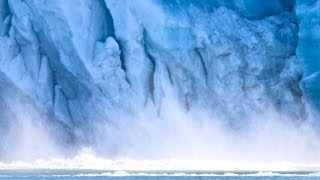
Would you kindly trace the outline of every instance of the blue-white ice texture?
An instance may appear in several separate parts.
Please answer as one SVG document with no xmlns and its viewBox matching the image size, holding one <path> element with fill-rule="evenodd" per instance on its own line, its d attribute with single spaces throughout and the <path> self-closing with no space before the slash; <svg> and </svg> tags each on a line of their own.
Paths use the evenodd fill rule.
<svg viewBox="0 0 320 180">
<path fill-rule="evenodd" d="M 31 116 L 34 121 L 42 120 L 68 144 L 85 143 L 91 144 L 101 138 L 101 123 L 111 126 L 124 119 L 128 119 L 144 113 L 161 119 L 166 99 L 174 102 L 186 112 L 201 110 L 213 119 L 217 119 L 233 126 L 238 127 L 251 117 L 261 116 L 274 110 L 284 117 L 288 117 L 294 121 L 304 121 L 311 112 L 320 108 L 320 80 L 318 60 L 320 56 L 320 1 L 312 0 L 217 0 L 0 0 L 0 129 L 2 141 L 6 139 L 6 131 L 25 116 Z M 0 151 L 6 152 L 6 147 L 10 147 L 9 141 Z"/>
</svg>

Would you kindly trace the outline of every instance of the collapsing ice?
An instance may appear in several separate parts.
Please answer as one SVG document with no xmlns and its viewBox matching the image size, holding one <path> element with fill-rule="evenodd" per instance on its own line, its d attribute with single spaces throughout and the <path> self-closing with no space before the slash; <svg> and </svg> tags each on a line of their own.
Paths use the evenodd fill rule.
<svg viewBox="0 0 320 180">
<path fill-rule="evenodd" d="M 314 61 L 319 57 L 317 44 L 319 33 L 313 25 L 319 15 L 320 1 L 293 1 L 271 0 L 267 2 L 262 0 L 188 0 L 184 1 L 150 0 L 138 0 L 133 2 L 124 0 L 100 0 L 52 1 L 0 0 L 0 134 L 0 158 L 6 161 L 17 160 L 29 160 L 59 156 L 71 156 L 83 147 L 89 146 L 99 154 L 108 157 L 157 158 L 203 158 L 227 160 L 241 158 L 256 160 L 318 162 L 317 130 L 309 126 L 317 126 L 318 96 L 318 64 Z"/>
</svg>

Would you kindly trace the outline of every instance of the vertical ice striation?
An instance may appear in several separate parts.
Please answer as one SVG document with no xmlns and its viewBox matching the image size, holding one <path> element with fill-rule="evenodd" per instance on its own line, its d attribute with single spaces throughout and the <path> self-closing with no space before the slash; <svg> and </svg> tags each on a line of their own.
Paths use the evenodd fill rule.
<svg viewBox="0 0 320 180">
<path fill-rule="evenodd" d="M 13 98 L 25 109 L 29 108 L 25 101 L 32 104 L 33 113 L 55 128 L 50 128 L 59 136 L 68 136 L 64 143 L 73 144 L 97 144 L 106 137 L 108 128 L 117 128 L 117 123 L 129 121 L 142 114 L 147 114 L 157 118 L 163 118 L 163 110 L 167 105 L 163 101 L 169 101 L 183 109 L 186 113 L 200 109 L 214 119 L 218 119 L 237 128 L 258 116 L 263 116 L 274 110 L 282 116 L 291 118 L 295 121 L 304 120 L 308 112 L 302 100 L 303 94 L 315 104 L 319 103 L 318 91 L 319 69 L 316 59 L 319 53 L 317 24 L 320 5 L 318 1 L 298 0 L 295 12 L 295 0 L 135 0 L 8 0 L 0 0 L 0 101 L 0 124 L 8 124 L 8 121 L 19 121 L 15 107 L 11 103 Z M 7 95 L 12 88 L 17 96 Z M 298 86 L 303 74 L 303 78 L 301 91 Z"/>
</svg>

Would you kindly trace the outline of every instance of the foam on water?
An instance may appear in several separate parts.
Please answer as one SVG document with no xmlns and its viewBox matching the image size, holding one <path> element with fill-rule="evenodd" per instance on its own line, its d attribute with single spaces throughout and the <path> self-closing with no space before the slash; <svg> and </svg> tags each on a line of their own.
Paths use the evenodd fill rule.
<svg viewBox="0 0 320 180">
<path fill-rule="evenodd" d="M 74 172 L 73 175 L 84 176 L 97 176 L 95 175 L 104 176 L 213 176 L 217 175 L 222 176 L 236 176 L 240 175 L 251 176 L 270 176 L 297 175 L 320 176 L 320 164 L 285 162 L 243 162 L 223 161 L 201 160 L 189 159 L 191 160 L 171 159 L 153 159 L 145 160 L 128 158 L 110 159 L 99 157 L 89 148 L 85 148 L 76 156 L 72 158 L 62 158 L 40 159 L 30 162 L 17 161 L 8 163 L 0 163 L 0 175 L 7 171 L 12 172 L 16 171 L 29 172 L 27 173 L 53 171 L 52 173 L 64 174 L 70 172 Z"/>
<path fill-rule="evenodd" d="M 309 173 L 311 172 L 301 172 L 303 173 L 296 172 L 292 173 L 288 172 L 283 173 L 275 172 L 251 172 L 253 173 L 247 172 L 223 172 L 225 173 L 219 172 L 204 173 L 176 172 L 169 172 L 171 173 L 165 172 L 161 173 L 143 172 L 118 171 L 111 172 L 95 173 L 86 173 L 74 174 L 74 172 L 70 171 L 69 174 L 53 174 L 48 172 L 46 173 L 37 173 L 37 171 L 34 171 L 33 174 L 29 174 L 5 175 L 0 175 L 0 178 L 21 177 L 44 177 L 42 178 L 51 177 L 106 177 L 320 177 L 320 172 Z"/>
</svg>

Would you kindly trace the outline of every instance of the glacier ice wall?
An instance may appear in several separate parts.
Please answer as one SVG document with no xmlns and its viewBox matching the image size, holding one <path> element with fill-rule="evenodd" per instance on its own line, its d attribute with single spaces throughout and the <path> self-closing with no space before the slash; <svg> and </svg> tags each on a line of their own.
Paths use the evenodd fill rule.
<svg viewBox="0 0 320 180">
<path fill-rule="evenodd" d="M 98 145 L 108 134 L 108 129 L 117 128 L 119 122 L 127 123 L 136 117 L 165 118 L 164 111 L 170 103 L 180 108 L 186 113 L 200 111 L 208 116 L 236 129 L 241 128 L 258 117 L 266 116 L 271 111 L 297 122 L 307 120 L 309 111 L 305 103 L 318 105 L 318 65 L 315 61 L 319 52 L 317 48 L 319 1 L 287 0 L 138 0 L 76 0 L 72 1 L 54 0 L 0 0 L 0 108 L 1 139 L 6 142 L 8 132 L 15 123 L 26 121 L 24 113 L 35 123 L 42 121 L 45 131 L 53 133 L 60 144 L 73 145 L 83 144 Z M 9 142 L 0 148 L 0 152 L 6 152 L 11 146 Z"/>
<path fill-rule="evenodd" d="M 308 100 L 309 103 L 312 108 L 316 108 L 317 111 L 320 107 L 319 100 L 319 79 L 319 73 L 320 63 L 319 65 L 320 49 L 319 42 L 320 33 L 318 30 L 319 25 L 320 9 L 320 1 L 306 1 L 298 0 L 296 12 L 298 20 L 300 26 L 299 37 L 299 44 L 297 50 L 297 56 L 303 69 L 303 75 L 304 77 L 301 83 L 301 87 L 304 93 L 304 95 Z"/>
</svg>

